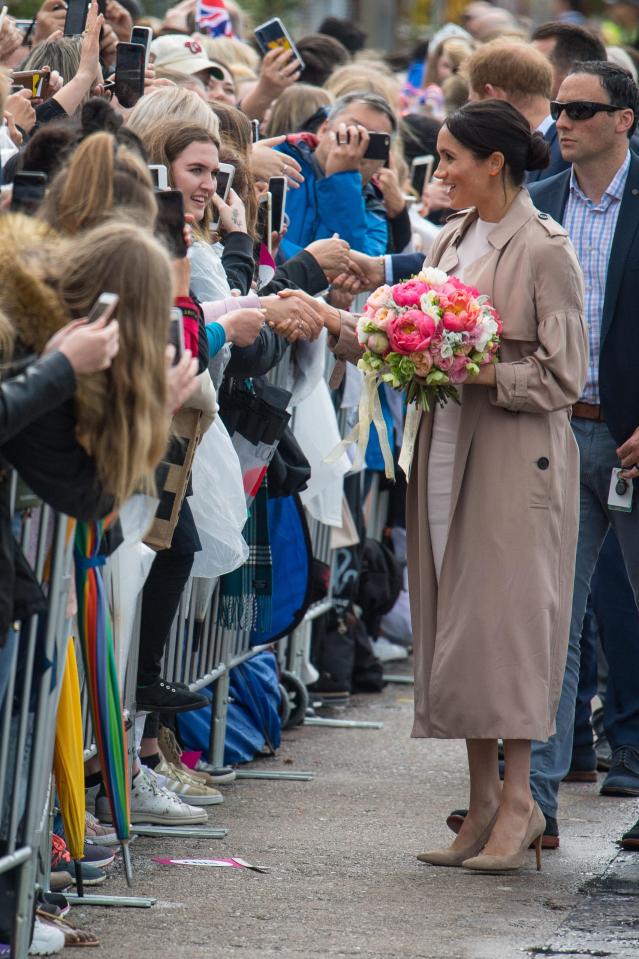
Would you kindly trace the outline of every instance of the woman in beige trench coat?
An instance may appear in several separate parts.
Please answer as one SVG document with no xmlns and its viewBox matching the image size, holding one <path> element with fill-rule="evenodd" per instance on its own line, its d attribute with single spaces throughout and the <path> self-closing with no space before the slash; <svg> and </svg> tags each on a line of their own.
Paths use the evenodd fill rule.
<svg viewBox="0 0 639 959">
<path fill-rule="evenodd" d="M 546 166 L 544 138 L 531 134 L 524 117 L 502 100 L 468 104 L 446 121 L 438 137 L 439 166 L 435 176 L 450 189 L 451 207 L 466 211 L 452 219 L 436 239 L 426 264 L 457 276 L 468 237 L 481 256 L 464 265 L 463 280 L 489 296 L 504 324 L 499 365 L 485 368 L 464 387 L 451 475 L 447 538 L 438 577 L 430 534 L 428 479 L 434 414 L 421 415 L 407 496 L 408 565 L 415 654 L 415 737 L 466 738 L 470 773 L 470 807 L 463 826 L 450 848 L 419 855 L 421 861 L 486 870 L 518 868 L 529 845 L 535 840 L 538 856 L 545 821 L 529 790 L 530 740 L 545 740 L 553 733 L 567 650 L 578 523 L 578 452 L 570 425 L 570 408 L 580 397 L 587 365 L 587 337 L 583 314 L 581 270 L 564 228 L 536 210 L 522 184 L 525 170 Z M 358 353 L 352 322 L 343 317 L 341 328 L 334 328 L 333 349 L 339 358 L 355 360 Z M 503 791 L 498 777 L 497 738 L 504 739 L 505 773 Z M 377 265 L 369 260 L 368 277 L 384 282 Z M 479 227 L 484 228 L 484 246 L 476 246 Z"/>
</svg>

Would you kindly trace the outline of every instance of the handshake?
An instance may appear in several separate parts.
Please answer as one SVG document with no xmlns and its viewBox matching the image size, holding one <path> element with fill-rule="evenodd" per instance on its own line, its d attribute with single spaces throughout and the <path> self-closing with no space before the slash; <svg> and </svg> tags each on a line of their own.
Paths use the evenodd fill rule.
<svg viewBox="0 0 639 959">
<path fill-rule="evenodd" d="M 268 297 L 261 297 L 260 304 L 265 313 L 266 322 L 271 328 L 291 342 L 299 340 L 316 340 L 324 326 L 331 333 L 339 335 L 341 319 L 338 309 L 350 307 L 353 298 L 357 293 L 376 288 L 384 283 L 384 266 L 382 257 L 371 257 L 351 250 L 348 243 L 337 236 L 313 242 L 306 249 L 315 259 L 332 285 L 327 302 L 311 296 L 299 289 L 289 289 Z"/>
</svg>

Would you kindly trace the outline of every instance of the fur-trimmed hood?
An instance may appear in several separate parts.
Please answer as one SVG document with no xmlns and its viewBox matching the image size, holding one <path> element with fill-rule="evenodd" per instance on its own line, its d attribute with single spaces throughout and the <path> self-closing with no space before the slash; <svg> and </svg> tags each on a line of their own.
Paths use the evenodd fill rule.
<svg viewBox="0 0 639 959">
<path fill-rule="evenodd" d="M 19 343 L 28 351 L 40 353 L 51 336 L 71 319 L 56 289 L 53 277 L 60 271 L 54 267 L 62 261 L 68 242 L 42 221 L 20 214 L 6 214 L 0 218 L 0 309 L 13 326 Z"/>
</svg>

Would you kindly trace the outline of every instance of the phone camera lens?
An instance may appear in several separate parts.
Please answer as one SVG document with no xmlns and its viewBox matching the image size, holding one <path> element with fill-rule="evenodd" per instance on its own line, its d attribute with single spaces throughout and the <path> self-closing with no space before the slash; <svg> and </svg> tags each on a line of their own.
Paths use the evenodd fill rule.
<svg viewBox="0 0 639 959">
<path fill-rule="evenodd" d="M 628 488 L 628 482 L 623 478 L 618 478 L 615 488 L 617 495 L 621 497 L 625 494 Z"/>
</svg>

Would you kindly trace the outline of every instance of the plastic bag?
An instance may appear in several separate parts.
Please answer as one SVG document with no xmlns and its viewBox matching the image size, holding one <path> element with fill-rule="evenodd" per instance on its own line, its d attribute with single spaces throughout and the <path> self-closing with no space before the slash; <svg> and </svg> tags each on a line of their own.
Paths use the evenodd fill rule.
<svg viewBox="0 0 639 959">
<path fill-rule="evenodd" d="M 343 454 L 336 463 L 328 464 L 324 460 L 339 443 L 341 439 L 328 387 L 325 381 L 321 380 L 310 395 L 296 407 L 293 428 L 295 436 L 311 466 L 311 474 L 307 489 L 300 493 L 301 501 L 314 519 L 331 526 L 342 527 L 343 476 L 352 468 L 348 455 Z"/>
<path fill-rule="evenodd" d="M 242 565 L 248 557 L 249 549 L 241 534 L 247 519 L 246 502 L 239 460 L 225 426 L 218 415 L 203 437 L 194 458 L 192 474 L 193 495 L 188 499 L 203 549 L 196 553 L 192 573 L 194 577 L 213 578 L 232 571 Z"/>
</svg>

